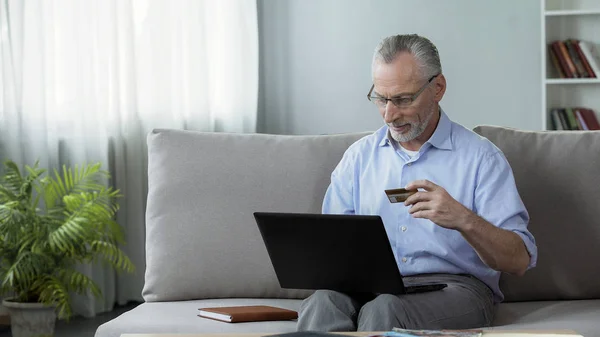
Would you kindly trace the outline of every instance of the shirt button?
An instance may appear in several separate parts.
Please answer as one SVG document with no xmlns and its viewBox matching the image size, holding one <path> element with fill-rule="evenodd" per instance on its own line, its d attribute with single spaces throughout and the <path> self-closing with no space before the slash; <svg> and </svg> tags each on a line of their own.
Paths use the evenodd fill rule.
<svg viewBox="0 0 600 337">
<path fill-rule="evenodd" d="M 404 226 L 402 226 L 401 229 L 403 232 L 407 230 L 408 229 Z"/>
<path fill-rule="evenodd" d="M 411 166 L 413 164 L 411 163 L 407 163 L 408 166 Z"/>
<path fill-rule="evenodd" d="M 407 262 L 407 258 L 405 257 L 403 257 L 402 260 L 402 262 Z"/>
</svg>

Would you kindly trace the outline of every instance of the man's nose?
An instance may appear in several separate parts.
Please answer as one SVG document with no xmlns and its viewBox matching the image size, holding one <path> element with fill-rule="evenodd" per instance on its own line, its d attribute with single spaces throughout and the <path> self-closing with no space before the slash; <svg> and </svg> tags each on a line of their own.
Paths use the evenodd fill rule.
<svg viewBox="0 0 600 337">
<path fill-rule="evenodd" d="M 398 108 L 390 101 L 388 101 L 385 108 L 384 113 L 384 119 L 385 123 L 390 123 L 397 119 L 398 117 Z"/>
</svg>

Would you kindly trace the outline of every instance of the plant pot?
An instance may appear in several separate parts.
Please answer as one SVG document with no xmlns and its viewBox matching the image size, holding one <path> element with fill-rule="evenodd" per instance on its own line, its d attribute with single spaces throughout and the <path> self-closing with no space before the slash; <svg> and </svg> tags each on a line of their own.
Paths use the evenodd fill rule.
<svg viewBox="0 0 600 337">
<path fill-rule="evenodd" d="M 55 308 L 41 303 L 26 303 L 14 302 L 9 298 L 3 300 L 2 305 L 7 308 L 10 314 L 12 337 L 42 337 L 53 336 L 56 317 Z"/>
</svg>

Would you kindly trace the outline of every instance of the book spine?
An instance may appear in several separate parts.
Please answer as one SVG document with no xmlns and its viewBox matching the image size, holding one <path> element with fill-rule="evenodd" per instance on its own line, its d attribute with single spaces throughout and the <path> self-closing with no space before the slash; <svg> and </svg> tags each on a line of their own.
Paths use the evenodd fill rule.
<svg viewBox="0 0 600 337">
<path fill-rule="evenodd" d="M 571 130 L 571 128 L 568 122 L 566 114 L 564 109 L 559 109 L 559 115 L 560 121 L 562 125 L 563 130 Z"/>
<path fill-rule="evenodd" d="M 596 76 L 600 76 L 600 66 L 598 63 L 599 61 L 596 60 L 591 45 L 584 41 L 580 41 L 579 45 L 589 64 Z"/>
<path fill-rule="evenodd" d="M 589 130 L 600 130 L 600 123 L 599 123 L 594 111 L 590 109 L 585 108 L 581 108 L 580 110 L 583 118 L 588 126 Z"/>
<path fill-rule="evenodd" d="M 589 130 L 587 124 L 583 118 L 582 114 L 581 113 L 580 108 L 576 108 L 575 111 L 575 115 L 576 113 L 577 118 L 582 126 L 582 129 L 585 130 Z"/>
<path fill-rule="evenodd" d="M 270 321 L 289 320 L 297 318 L 297 313 L 271 312 L 273 313 L 263 312 L 258 313 L 248 313 L 232 315 L 232 323 L 244 322 L 263 321 Z"/>
<path fill-rule="evenodd" d="M 548 52 L 551 61 L 560 78 L 566 78 L 566 76 L 560 63 L 560 62 L 552 45 L 548 45 Z"/>
<path fill-rule="evenodd" d="M 566 40 L 568 41 L 564 41 L 566 47 L 569 54 L 570 58 L 575 66 L 577 72 L 579 77 L 584 78 L 590 77 L 590 76 L 585 69 L 582 62 L 579 57 L 577 53 L 571 40 Z"/>
<path fill-rule="evenodd" d="M 597 75 L 593 70 L 590 65 L 587 59 L 587 58 L 581 49 L 580 45 L 580 41 L 574 39 L 573 44 L 575 49 L 577 53 L 582 61 L 584 67 L 592 79 L 597 77 Z"/>
<path fill-rule="evenodd" d="M 556 41 L 552 43 L 552 48 L 554 52 L 558 59 L 564 74 L 566 78 L 573 78 L 573 75 L 570 73 L 568 64 L 563 55 L 557 40 Z"/>
<path fill-rule="evenodd" d="M 573 108 L 572 111 L 573 115 L 578 126 L 578 130 L 586 130 L 583 125 L 581 120 L 577 117 L 576 110 L 576 108 Z"/>
<path fill-rule="evenodd" d="M 579 130 L 579 126 L 576 119 L 572 109 L 570 108 L 566 108 L 565 111 L 568 121 L 570 125 L 570 129 L 573 130 Z"/>
<path fill-rule="evenodd" d="M 564 130 L 564 129 L 560 120 L 559 114 L 557 109 L 553 109 L 551 112 L 552 122 L 553 122 L 554 130 Z"/>
<path fill-rule="evenodd" d="M 563 41 L 558 41 L 558 45 L 561 52 L 567 64 L 569 73 L 570 73 L 572 78 L 577 78 L 579 77 L 577 71 L 573 62 L 570 57 L 565 44 Z"/>
</svg>

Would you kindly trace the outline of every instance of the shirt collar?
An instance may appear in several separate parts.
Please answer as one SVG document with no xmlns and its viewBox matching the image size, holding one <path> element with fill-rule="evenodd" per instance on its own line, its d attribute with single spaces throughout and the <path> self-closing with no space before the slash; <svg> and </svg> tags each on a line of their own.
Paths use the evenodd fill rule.
<svg viewBox="0 0 600 337">
<path fill-rule="evenodd" d="M 436 129 L 430 138 L 426 143 L 429 143 L 433 146 L 440 149 L 452 150 L 451 132 L 452 124 L 450 120 L 440 106 L 440 119 L 436 128 Z M 395 144 L 395 142 L 392 138 L 389 132 L 389 128 L 385 125 L 384 135 L 381 139 L 379 143 L 379 147 Z"/>
<path fill-rule="evenodd" d="M 454 148 L 452 147 L 451 134 L 452 124 L 450 120 L 440 106 L 440 119 L 437 126 L 435 131 L 427 142 L 433 146 L 439 149 L 451 150 Z"/>
<path fill-rule="evenodd" d="M 379 147 L 383 147 L 383 146 L 395 144 L 393 142 L 387 126 L 384 126 L 383 135 L 379 143 Z"/>
</svg>

